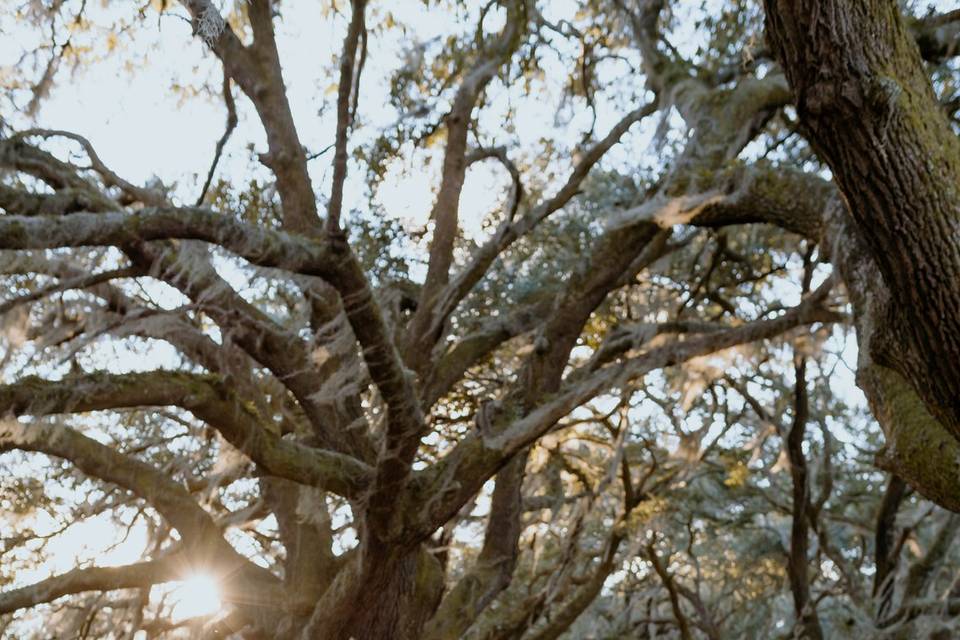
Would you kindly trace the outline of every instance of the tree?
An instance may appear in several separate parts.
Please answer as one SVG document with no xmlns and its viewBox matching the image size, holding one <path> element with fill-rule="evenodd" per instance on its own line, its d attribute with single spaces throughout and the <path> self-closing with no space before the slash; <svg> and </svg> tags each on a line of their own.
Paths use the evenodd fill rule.
<svg viewBox="0 0 960 640">
<path fill-rule="evenodd" d="M 956 631 L 958 549 L 953 547 L 958 499 L 956 286 L 954 83 L 958 12 L 923 15 L 890 1 L 765 3 L 771 51 L 762 46 L 762 7 L 744 0 L 694 8 L 661 0 L 586 0 L 562 7 L 525 0 L 430 3 L 401 10 L 363 0 L 325 5 L 323 19 L 343 37 L 320 110 L 331 144 L 315 152 L 289 82 L 293 3 L 188 1 L 135 8 L 65 2 L 16 6 L 0 24 L 47 34 L 24 52 L 8 85 L 0 154 L 0 272 L 11 294 L 0 304 L 5 330 L 0 392 L 4 556 L 0 626 L 27 638 L 38 618 L 62 637 L 433 638 L 680 637 L 911 637 Z M 221 95 L 228 119 L 212 160 L 197 176 L 139 183 L 98 156 L 96 139 L 37 125 L 64 70 L 136 53 L 158 14 L 197 58 L 196 78 L 177 77 L 186 94 Z M 55 561 L 48 544 L 82 522 L 105 518 L 118 540 L 137 531 L 145 541 L 134 563 L 111 567 L 92 558 L 31 583 L 17 574 Z M 389 182 L 435 171 L 428 226 L 404 227 L 381 196 Z M 158 586 L 193 574 L 213 575 L 225 607 L 184 621 Z M 470 230 L 470 182 L 485 175 L 502 187 L 479 229 Z M 851 324 L 859 342 L 857 376 L 873 416 L 862 410 L 842 370 Z M 424 15 L 448 19 L 436 38 L 422 38 Z M 217 172 L 231 153 L 263 165 Z M 523 112 L 542 103 L 557 113 L 553 125 Z M 369 73 L 386 86 L 381 105 Z"/>
<path fill-rule="evenodd" d="M 958 156 L 957 139 L 932 87 L 921 53 L 933 58 L 946 54 L 937 36 L 952 34 L 954 13 L 925 19 L 911 33 L 895 2 L 862 2 L 820 8 L 806 3 L 766 3 L 770 38 L 797 95 L 800 120 L 819 156 L 829 165 L 852 218 L 852 228 L 838 244 L 863 245 L 846 269 L 872 275 L 869 286 L 861 285 L 866 297 L 858 313 L 864 382 L 876 415 L 892 414 L 886 419 L 891 462 L 934 499 L 956 510 L 953 487 L 945 482 L 955 476 L 956 464 L 947 458 L 931 466 L 929 454 L 952 449 L 958 434 L 956 378 L 937 368 L 954 358 L 956 288 L 950 283 L 957 256 L 957 203 L 953 178 Z M 829 24 L 817 21 L 820 10 L 835 11 Z M 855 274 L 846 275 L 849 289 L 857 289 Z"/>
</svg>

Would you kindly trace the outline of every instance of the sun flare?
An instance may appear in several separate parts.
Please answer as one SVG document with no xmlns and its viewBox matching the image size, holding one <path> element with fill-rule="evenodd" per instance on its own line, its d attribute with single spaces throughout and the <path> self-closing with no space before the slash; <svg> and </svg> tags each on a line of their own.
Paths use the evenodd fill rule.
<svg viewBox="0 0 960 640">
<path fill-rule="evenodd" d="M 182 581 L 171 584 L 173 588 L 170 595 L 171 601 L 174 602 L 172 615 L 175 620 L 180 620 L 212 614 L 220 610 L 221 606 L 220 594 L 218 584 L 211 576 L 204 574 L 196 574 Z"/>
</svg>

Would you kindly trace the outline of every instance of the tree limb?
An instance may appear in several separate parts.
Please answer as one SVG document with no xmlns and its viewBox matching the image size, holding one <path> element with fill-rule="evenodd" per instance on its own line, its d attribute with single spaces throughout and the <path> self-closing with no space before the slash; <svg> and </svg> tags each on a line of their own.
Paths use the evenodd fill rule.
<svg viewBox="0 0 960 640">
<path fill-rule="evenodd" d="M 55 382 L 34 378 L 25 378 L 13 384 L 0 386 L 0 413 L 11 413 L 15 415 L 44 415 L 138 407 L 174 405 L 187 409 L 218 430 L 224 438 L 272 475 L 326 489 L 345 496 L 357 496 L 367 487 L 371 479 L 371 470 L 362 463 L 348 456 L 319 449 L 310 448 L 280 437 L 268 424 L 269 419 L 255 415 L 213 377 L 171 372 L 122 374 L 93 374 L 70 378 Z"/>
</svg>

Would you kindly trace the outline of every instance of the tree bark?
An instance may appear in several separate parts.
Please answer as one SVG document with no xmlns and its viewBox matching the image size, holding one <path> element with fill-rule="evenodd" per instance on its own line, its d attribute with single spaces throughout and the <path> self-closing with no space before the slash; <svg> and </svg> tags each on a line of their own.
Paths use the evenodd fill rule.
<svg viewBox="0 0 960 640">
<path fill-rule="evenodd" d="M 876 569 L 872 593 L 874 597 L 879 599 L 877 610 L 878 620 L 883 618 L 891 600 L 894 585 L 893 574 L 896 568 L 899 550 L 895 542 L 897 531 L 896 522 L 897 514 L 901 504 L 908 494 L 906 483 L 897 475 L 891 474 L 877 518 L 875 534 L 875 559 Z"/>
<path fill-rule="evenodd" d="M 954 367 L 960 359 L 960 252 L 960 145 L 937 101 L 917 45 L 900 14 L 896 0 L 765 0 L 768 36 L 793 89 L 803 130 L 822 159 L 829 165 L 867 249 L 896 303 L 884 309 L 870 354 L 880 364 L 901 374 L 919 395 L 927 409 L 955 437 L 960 437 L 960 378 Z"/>
<path fill-rule="evenodd" d="M 443 584 L 442 569 L 438 560 L 420 545 L 413 549 L 373 548 L 369 545 L 354 556 L 353 563 L 344 568 L 315 608 L 311 620 L 301 635 L 302 640 L 379 640 L 386 638 L 401 640 L 419 640 L 425 622 L 438 606 Z"/>
<path fill-rule="evenodd" d="M 793 421 L 785 442 L 793 488 L 791 537 L 787 568 L 799 630 L 804 640 L 821 640 L 823 634 L 810 592 L 809 563 L 808 553 L 809 535 L 808 507 L 810 500 L 807 462 L 803 450 L 803 444 L 809 412 L 809 403 L 806 385 L 806 358 L 795 354 L 795 396 Z"/>
</svg>

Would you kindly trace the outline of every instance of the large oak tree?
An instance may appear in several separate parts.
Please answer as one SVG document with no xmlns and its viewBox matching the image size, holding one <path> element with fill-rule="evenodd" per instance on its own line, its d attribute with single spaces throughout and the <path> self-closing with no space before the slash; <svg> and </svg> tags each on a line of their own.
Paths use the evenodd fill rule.
<svg viewBox="0 0 960 640">
<path fill-rule="evenodd" d="M 324 16 L 339 38 L 330 92 L 316 92 L 329 141 L 321 151 L 288 86 L 291 2 L 188 0 L 134 8 L 71 2 L 25 3 L 5 16 L 4 28 L 49 33 L 21 53 L 6 88 L 0 145 L 0 266 L 4 350 L 0 367 L 1 558 L 0 627 L 25 635 L 40 618 L 61 637 L 424 638 L 544 639 L 562 637 L 831 637 L 869 633 L 905 638 L 950 630 L 960 605 L 954 511 L 960 511 L 960 312 L 956 113 L 958 12 L 919 13 L 892 0 L 733 1 L 693 7 L 664 0 L 448 2 L 416 9 L 450 21 L 438 37 L 422 39 L 399 9 L 365 0 L 335 3 Z M 190 27 L 177 33 L 198 57 L 194 91 L 223 99 L 227 130 L 211 133 L 214 161 L 183 158 L 200 179 L 139 184 L 97 155 L 98 142 L 44 120 L 44 105 L 69 68 L 130 54 L 158 16 Z M 31 583 L 16 574 L 55 560 L 45 547 L 80 521 L 108 516 L 117 533 L 146 531 L 140 560 L 120 567 L 88 562 Z M 215 576 L 225 607 L 196 619 L 180 620 L 157 586 L 199 572 Z M 434 175 L 428 225 L 405 229 L 381 195 L 385 185 Z M 856 379 L 873 415 L 862 415 L 841 371 L 847 326 L 857 333 Z M 476 226 L 469 182 L 485 176 L 498 181 L 492 211 Z M 229 154 L 254 157 L 259 166 L 220 171 Z M 556 111 L 552 125 L 522 113 L 538 103 Z M 55 526 L 37 527 L 41 511 Z"/>
</svg>

